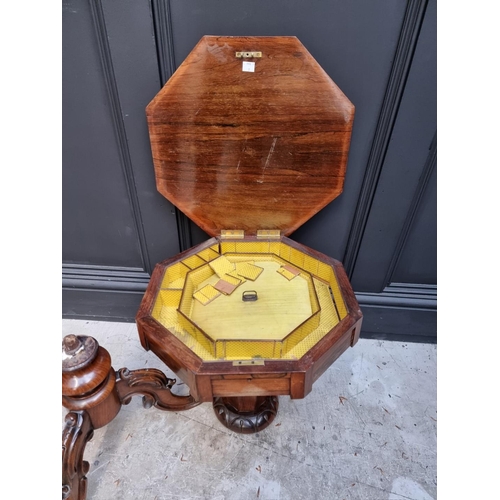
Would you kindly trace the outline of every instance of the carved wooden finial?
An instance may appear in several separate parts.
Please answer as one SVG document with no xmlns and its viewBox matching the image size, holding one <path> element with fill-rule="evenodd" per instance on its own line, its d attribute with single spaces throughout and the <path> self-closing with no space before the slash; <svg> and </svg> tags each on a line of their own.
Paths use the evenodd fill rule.
<svg viewBox="0 0 500 500">
<path fill-rule="evenodd" d="M 81 347 L 82 343 L 78 337 L 75 335 L 71 334 L 64 337 L 64 338 L 62 343 L 65 354 L 70 355 L 74 355 L 79 348 Z"/>
<path fill-rule="evenodd" d="M 96 357 L 99 347 L 99 345 L 93 337 L 85 336 L 78 336 L 72 334 L 65 336 L 62 342 L 62 372 L 70 372 L 81 369 L 91 364 Z"/>
</svg>

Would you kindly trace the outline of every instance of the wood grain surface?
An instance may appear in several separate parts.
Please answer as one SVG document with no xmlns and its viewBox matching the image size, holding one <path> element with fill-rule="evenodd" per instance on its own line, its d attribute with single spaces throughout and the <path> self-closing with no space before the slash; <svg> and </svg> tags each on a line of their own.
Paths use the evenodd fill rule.
<svg viewBox="0 0 500 500">
<path fill-rule="evenodd" d="M 342 192 L 355 108 L 296 37 L 226 37 L 204 36 L 147 108 L 147 115 L 158 190 L 208 234 L 216 236 L 224 229 L 243 229 L 248 234 L 255 234 L 258 229 L 279 229 L 282 234 L 289 235 Z M 244 59 L 236 57 L 236 51 L 261 51 L 262 57 L 245 60 L 256 64 L 253 72 L 242 71 Z"/>
</svg>

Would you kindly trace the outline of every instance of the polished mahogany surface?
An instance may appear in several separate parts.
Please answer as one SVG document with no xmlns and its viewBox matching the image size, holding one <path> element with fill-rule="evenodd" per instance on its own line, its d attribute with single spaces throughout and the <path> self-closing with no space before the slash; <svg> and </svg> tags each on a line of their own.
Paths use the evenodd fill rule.
<svg viewBox="0 0 500 500">
<path fill-rule="evenodd" d="M 209 235 L 219 235 L 222 229 L 239 229 L 250 235 L 261 229 L 279 229 L 282 235 L 289 235 L 342 192 L 355 108 L 296 37 L 226 37 L 204 36 L 147 108 L 147 114 L 158 190 Z M 239 58 L 235 56 L 238 51 L 260 51 L 261 57 Z M 245 63 L 254 63 L 253 71 L 243 71 Z"/>
</svg>

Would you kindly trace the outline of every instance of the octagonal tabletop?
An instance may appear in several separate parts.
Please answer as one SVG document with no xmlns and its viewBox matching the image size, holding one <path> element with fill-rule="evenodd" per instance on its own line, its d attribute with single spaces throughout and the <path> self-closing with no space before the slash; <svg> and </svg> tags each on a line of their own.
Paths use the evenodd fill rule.
<svg viewBox="0 0 500 500">
<path fill-rule="evenodd" d="M 218 236 L 222 230 L 244 230 L 249 236 L 261 229 L 279 230 L 284 235 L 289 235 L 342 192 L 355 108 L 296 37 L 226 37 L 204 36 L 147 108 L 147 113 L 157 186 L 160 192 L 208 234 Z M 242 56 L 236 52 L 251 52 Z"/>
</svg>

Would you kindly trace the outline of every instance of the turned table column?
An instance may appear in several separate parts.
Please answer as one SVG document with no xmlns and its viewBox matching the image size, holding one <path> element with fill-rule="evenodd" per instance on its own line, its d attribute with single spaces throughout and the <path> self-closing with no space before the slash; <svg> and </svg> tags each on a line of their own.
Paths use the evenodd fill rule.
<svg viewBox="0 0 500 500">
<path fill-rule="evenodd" d="M 219 397 L 214 399 L 213 404 L 214 411 L 218 419 L 224 426 L 233 431 L 239 433 L 248 434 L 260 432 L 271 424 L 276 416 L 279 405 L 279 401 L 277 396 L 247 396 L 243 397 Z"/>
</svg>

